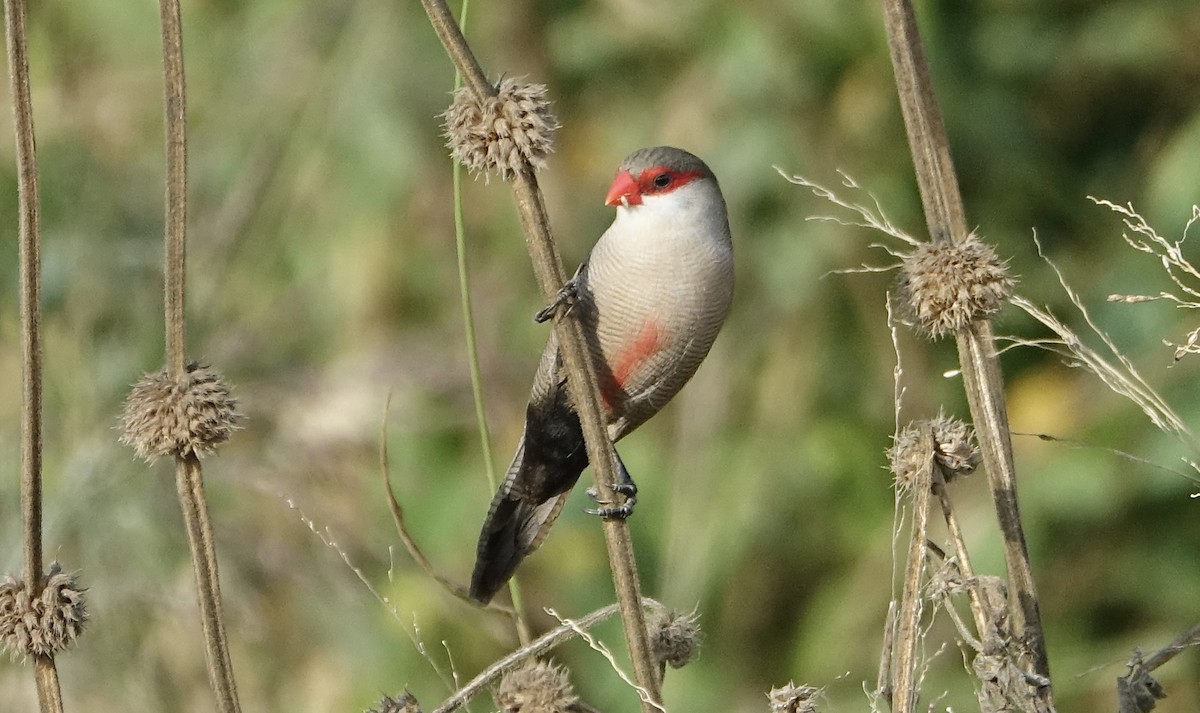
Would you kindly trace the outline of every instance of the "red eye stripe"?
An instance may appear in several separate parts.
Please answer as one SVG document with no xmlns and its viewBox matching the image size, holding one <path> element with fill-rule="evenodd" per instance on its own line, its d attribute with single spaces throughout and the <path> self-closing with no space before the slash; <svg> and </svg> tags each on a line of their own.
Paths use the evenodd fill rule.
<svg viewBox="0 0 1200 713">
<path fill-rule="evenodd" d="M 668 193 L 695 180 L 704 176 L 703 172 L 698 170 L 682 171 L 672 170 L 662 166 L 657 166 L 645 170 L 638 176 L 637 183 L 640 193 L 644 195 L 652 195 Z M 664 176 L 670 179 L 663 181 Z"/>
</svg>

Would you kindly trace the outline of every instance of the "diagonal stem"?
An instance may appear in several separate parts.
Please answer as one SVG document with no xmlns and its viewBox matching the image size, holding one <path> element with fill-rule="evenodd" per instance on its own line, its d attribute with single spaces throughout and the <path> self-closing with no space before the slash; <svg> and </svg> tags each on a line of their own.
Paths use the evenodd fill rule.
<svg viewBox="0 0 1200 713">
<path fill-rule="evenodd" d="M 568 383 L 580 420 L 597 490 L 602 498 L 615 499 L 610 484 L 618 482 L 615 453 L 603 421 L 595 367 L 586 348 L 582 327 L 576 318 L 557 318 L 555 325 Z M 657 672 L 650 650 L 640 595 L 640 588 L 628 525 L 622 520 L 609 519 L 603 526 L 617 598 L 637 682 L 651 700 L 642 702 L 643 712 L 657 711 L 661 695 Z M 527 164 L 513 177 L 511 185 L 536 278 L 548 302 L 552 302 L 566 281 L 566 275 L 551 232 L 543 198 L 532 167 Z M 455 65 L 474 92 L 481 97 L 494 96 L 496 92 L 476 60 L 444 0 L 421 0 L 430 21 Z"/>
</svg>

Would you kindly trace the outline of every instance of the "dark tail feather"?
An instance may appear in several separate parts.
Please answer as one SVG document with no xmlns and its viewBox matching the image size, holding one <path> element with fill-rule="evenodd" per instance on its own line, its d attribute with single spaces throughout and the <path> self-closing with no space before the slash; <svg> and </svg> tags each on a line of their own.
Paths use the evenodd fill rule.
<svg viewBox="0 0 1200 713">
<path fill-rule="evenodd" d="M 566 499 L 566 495 L 558 495 L 540 504 L 534 504 L 512 495 L 503 487 L 494 499 L 481 532 L 469 596 L 482 603 L 487 603 L 510 579 L 522 560 L 539 546 L 550 525 L 557 517 Z"/>
<path fill-rule="evenodd" d="M 536 423 L 538 438 L 530 445 L 523 434 L 512 463 L 492 502 L 481 531 L 469 596 L 482 603 L 488 602 L 509 580 L 523 559 L 537 549 L 560 513 L 570 491 L 587 465 L 587 458 L 577 418 L 567 409 L 565 428 L 549 428 L 543 420 Z M 535 414 L 532 405 L 528 413 Z M 527 458 L 527 445 L 531 449 Z"/>
</svg>

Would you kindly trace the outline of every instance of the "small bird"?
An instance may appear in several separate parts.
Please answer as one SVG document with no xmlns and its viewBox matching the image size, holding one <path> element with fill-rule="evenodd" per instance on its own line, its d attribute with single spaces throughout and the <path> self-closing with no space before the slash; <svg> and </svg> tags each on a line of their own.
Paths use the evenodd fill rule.
<svg viewBox="0 0 1200 713">
<path fill-rule="evenodd" d="M 689 380 L 708 353 L 731 307 L 734 278 L 732 244 L 725 203 L 714 174 L 701 159 L 681 149 L 666 146 L 639 149 L 621 163 L 604 202 L 616 208 L 616 217 L 556 301 L 538 314 L 538 321 L 548 320 L 564 302 L 579 318 L 596 367 L 608 433 L 614 444 L 658 412 Z M 508 580 L 524 557 L 539 547 L 588 461 L 580 423 L 568 390 L 556 336 L 552 332 L 533 381 L 522 438 L 483 524 L 470 589 L 471 598 L 486 604 Z M 612 487 L 627 496 L 623 505 L 588 511 L 607 517 L 625 517 L 632 509 L 636 487 L 618 456 L 620 481 Z"/>
</svg>

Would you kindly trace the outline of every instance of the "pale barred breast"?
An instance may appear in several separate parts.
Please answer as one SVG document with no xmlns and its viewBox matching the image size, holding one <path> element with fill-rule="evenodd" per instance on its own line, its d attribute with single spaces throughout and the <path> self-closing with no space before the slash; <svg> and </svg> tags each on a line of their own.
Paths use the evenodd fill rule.
<svg viewBox="0 0 1200 713">
<path fill-rule="evenodd" d="M 647 221 L 640 218 L 635 232 L 619 221 L 600 240 L 589 259 L 582 298 L 589 343 L 598 364 L 613 437 L 620 438 L 662 408 L 692 376 L 714 342 L 731 304 L 733 275 L 732 253 L 723 209 L 706 222 L 683 220 L 653 226 L 658 231 L 647 236 Z"/>
</svg>

